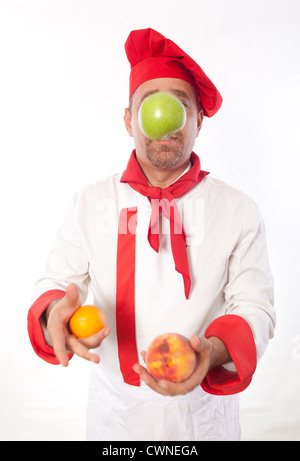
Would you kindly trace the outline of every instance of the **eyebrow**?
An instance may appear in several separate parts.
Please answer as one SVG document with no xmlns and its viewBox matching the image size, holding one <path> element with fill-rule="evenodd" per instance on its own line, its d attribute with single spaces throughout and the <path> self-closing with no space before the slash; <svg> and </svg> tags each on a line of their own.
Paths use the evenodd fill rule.
<svg viewBox="0 0 300 461">
<path fill-rule="evenodd" d="M 171 89 L 171 92 L 179 97 L 181 97 L 189 100 L 191 99 L 190 97 L 185 91 L 177 89 Z"/>
<path fill-rule="evenodd" d="M 140 102 L 141 104 L 144 100 L 145 99 L 149 96 L 158 92 L 160 91 L 157 89 L 153 90 L 152 90 L 145 93 L 144 94 L 141 98 Z"/>
</svg>

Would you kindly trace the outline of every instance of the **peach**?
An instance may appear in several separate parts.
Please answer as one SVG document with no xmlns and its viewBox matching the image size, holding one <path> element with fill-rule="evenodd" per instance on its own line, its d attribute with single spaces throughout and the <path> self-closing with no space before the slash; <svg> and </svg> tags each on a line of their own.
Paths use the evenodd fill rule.
<svg viewBox="0 0 300 461">
<path fill-rule="evenodd" d="M 176 333 L 167 333 L 157 336 L 150 344 L 146 353 L 146 366 L 149 373 L 156 379 L 166 379 L 173 382 L 181 382 L 190 377 L 194 370 L 196 363 L 196 354 L 189 341 L 186 337 Z"/>
</svg>

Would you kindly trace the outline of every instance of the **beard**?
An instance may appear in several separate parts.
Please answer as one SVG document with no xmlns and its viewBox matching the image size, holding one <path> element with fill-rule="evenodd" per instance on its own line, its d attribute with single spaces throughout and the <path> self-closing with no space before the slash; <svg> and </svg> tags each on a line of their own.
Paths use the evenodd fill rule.
<svg viewBox="0 0 300 461">
<path fill-rule="evenodd" d="M 159 141 L 154 141 L 146 138 L 145 144 L 145 148 L 146 156 L 153 166 L 163 169 L 168 169 L 173 167 L 177 165 L 182 158 L 184 154 L 184 135 L 179 131 L 176 135 L 176 142 L 172 145 L 163 144 L 160 144 Z"/>
</svg>

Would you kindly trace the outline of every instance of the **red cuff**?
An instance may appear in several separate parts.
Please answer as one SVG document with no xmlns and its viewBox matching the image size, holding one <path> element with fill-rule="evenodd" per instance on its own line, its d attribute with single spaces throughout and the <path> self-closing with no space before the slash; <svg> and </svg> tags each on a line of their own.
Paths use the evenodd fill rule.
<svg viewBox="0 0 300 461">
<path fill-rule="evenodd" d="M 33 304 L 29 310 L 28 315 L 27 322 L 29 338 L 33 348 L 37 355 L 41 358 L 49 363 L 54 364 L 59 364 L 52 347 L 46 343 L 42 327 L 40 320 L 41 315 L 52 301 L 63 298 L 65 296 L 65 292 L 61 290 L 50 290 L 41 295 Z M 74 354 L 69 354 L 69 360 L 73 355 Z"/>
<path fill-rule="evenodd" d="M 241 317 L 234 315 L 225 315 L 214 320 L 208 327 L 205 333 L 206 338 L 214 336 L 222 340 L 225 344 L 235 365 L 237 372 L 232 372 L 227 370 L 221 366 L 211 369 L 207 374 L 201 385 L 206 392 L 217 395 L 228 395 L 238 393 L 247 388 L 251 381 L 256 368 L 257 361 L 256 348 L 255 343 L 251 329 L 247 322 Z"/>
</svg>

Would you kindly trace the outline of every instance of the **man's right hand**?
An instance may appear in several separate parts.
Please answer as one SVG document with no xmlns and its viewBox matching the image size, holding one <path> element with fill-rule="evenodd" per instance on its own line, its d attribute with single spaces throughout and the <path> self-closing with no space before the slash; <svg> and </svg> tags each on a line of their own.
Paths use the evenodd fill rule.
<svg viewBox="0 0 300 461">
<path fill-rule="evenodd" d="M 69 362 L 68 353 L 73 353 L 85 359 L 99 364 L 100 359 L 97 354 L 90 352 L 90 350 L 100 346 L 104 338 L 107 337 L 110 332 L 109 328 L 106 327 L 102 329 L 97 333 L 87 338 L 77 338 L 69 332 L 68 323 L 75 311 L 80 307 L 79 292 L 77 287 L 74 283 L 67 286 L 65 295 L 62 299 L 52 302 L 48 307 L 45 314 L 46 318 L 47 328 L 54 351 L 57 358 L 62 366 L 67 367 Z"/>
</svg>

